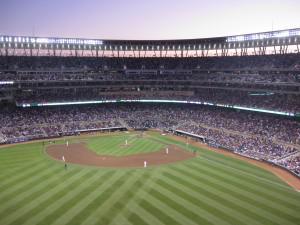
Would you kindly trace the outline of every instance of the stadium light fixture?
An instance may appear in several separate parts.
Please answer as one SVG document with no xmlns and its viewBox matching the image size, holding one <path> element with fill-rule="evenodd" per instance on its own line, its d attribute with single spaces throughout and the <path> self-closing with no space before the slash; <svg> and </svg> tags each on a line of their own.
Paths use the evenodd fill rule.
<svg viewBox="0 0 300 225">
<path fill-rule="evenodd" d="M 248 40 L 252 41 L 253 40 L 260 40 L 274 38 L 278 38 L 295 36 L 299 36 L 300 34 L 300 28 L 298 29 L 286 30 L 269 32 L 259 33 L 243 35 L 233 36 L 226 38 L 226 42 L 240 42 Z"/>
<path fill-rule="evenodd" d="M 0 81 L 0 85 L 6 85 L 11 84 L 9 85 L 14 84 L 14 81 Z"/>
<path fill-rule="evenodd" d="M 18 107 L 24 107 L 45 106 L 49 106 L 70 105 L 91 104 L 96 104 L 115 103 L 120 102 L 129 103 L 133 102 L 152 103 L 171 103 L 190 104 L 203 105 L 207 105 L 225 108 L 231 108 L 243 110 L 247 111 L 251 111 L 267 113 L 280 115 L 291 116 L 295 116 L 295 114 L 293 113 L 277 111 L 263 109 L 255 108 L 244 107 L 235 105 L 217 104 L 209 102 L 188 101 L 178 100 L 169 100 L 159 99 L 161 100 L 153 99 L 121 99 L 117 100 L 102 100 L 86 101 L 64 102 L 57 102 L 39 103 L 35 103 L 29 104 L 27 103 L 17 104 Z M 13 84 L 10 80 L 8 84 Z"/>
</svg>

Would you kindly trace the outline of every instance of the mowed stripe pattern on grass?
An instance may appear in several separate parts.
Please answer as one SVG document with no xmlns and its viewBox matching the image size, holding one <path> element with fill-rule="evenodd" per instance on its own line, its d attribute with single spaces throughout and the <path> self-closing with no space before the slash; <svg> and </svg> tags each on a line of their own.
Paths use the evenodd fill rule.
<svg viewBox="0 0 300 225">
<path fill-rule="evenodd" d="M 63 164 L 52 160 L 43 153 L 43 146 L 38 143 L 22 145 L 0 150 L 0 225 L 71 224 L 122 224 L 126 225 L 177 224 L 216 224 L 220 225 L 239 224 L 269 225 L 273 224 L 295 225 L 300 223 L 300 194 L 294 191 L 272 174 L 241 161 L 233 159 L 205 150 L 199 150 L 199 157 L 185 162 L 144 169 L 115 169 L 84 167 L 70 164 L 66 171 Z M 156 139 L 172 144 L 179 144 L 165 137 L 154 135 Z"/>
</svg>

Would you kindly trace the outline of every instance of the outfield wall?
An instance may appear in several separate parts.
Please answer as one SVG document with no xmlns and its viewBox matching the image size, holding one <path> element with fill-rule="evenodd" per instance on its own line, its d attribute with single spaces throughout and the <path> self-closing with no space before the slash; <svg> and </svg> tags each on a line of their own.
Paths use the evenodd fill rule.
<svg viewBox="0 0 300 225">
<path fill-rule="evenodd" d="M 128 129 L 125 127 L 109 127 L 105 128 L 88 129 L 80 130 L 76 130 L 68 132 L 60 133 L 59 133 L 55 135 L 48 136 L 36 135 L 27 136 L 12 138 L 2 143 L 0 143 L 0 145 L 13 144 L 21 143 L 26 142 L 37 140 L 45 140 L 54 138 L 58 138 L 68 136 L 74 136 L 79 135 L 82 133 L 102 132 L 110 132 L 121 131 L 125 131 Z"/>
</svg>

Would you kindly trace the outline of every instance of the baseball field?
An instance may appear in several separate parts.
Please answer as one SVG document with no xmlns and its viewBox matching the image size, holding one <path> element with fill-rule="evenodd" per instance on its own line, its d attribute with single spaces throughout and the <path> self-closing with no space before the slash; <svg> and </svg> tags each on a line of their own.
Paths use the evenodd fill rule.
<svg viewBox="0 0 300 225">
<path fill-rule="evenodd" d="M 212 151 L 204 147 L 194 146 L 190 140 L 175 138 L 155 132 L 148 132 L 142 135 L 134 132 L 102 135 L 73 137 L 57 140 L 53 143 L 38 142 L 8 146 L 0 148 L 0 225 L 53 225 L 73 225 L 80 224 L 97 225 L 101 224 L 132 225 L 149 225 L 153 224 L 184 225 L 204 224 L 227 225 L 300 225 L 300 194 L 272 173 L 247 162 Z M 135 162 L 132 157 L 139 160 L 137 164 L 130 164 Z M 147 168 L 144 167 L 144 161 L 147 161 Z M 65 162 L 61 159 L 64 155 Z"/>
</svg>

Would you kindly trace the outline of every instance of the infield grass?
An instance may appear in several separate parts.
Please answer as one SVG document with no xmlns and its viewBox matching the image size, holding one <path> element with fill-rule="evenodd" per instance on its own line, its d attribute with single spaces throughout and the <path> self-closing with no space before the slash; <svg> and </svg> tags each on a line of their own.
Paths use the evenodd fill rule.
<svg viewBox="0 0 300 225">
<path fill-rule="evenodd" d="M 70 165 L 66 171 L 63 164 L 53 160 L 44 153 L 44 146 L 40 143 L 32 143 L 13 146 L 0 149 L 0 225 L 33 225 L 37 224 L 50 225 L 59 225 L 63 224 L 72 225 L 80 224 L 97 225 L 101 224 L 132 225 L 161 225 L 165 224 L 182 225 L 210 224 L 221 225 L 300 225 L 300 193 L 295 191 L 271 173 L 242 161 L 235 159 L 207 150 L 197 148 L 198 157 L 190 160 L 173 164 L 137 169 L 98 168 L 76 165 Z M 88 141 L 89 147 L 98 149 L 104 146 L 103 140 L 109 147 L 111 139 L 111 154 L 124 154 L 123 150 L 118 153 L 117 149 L 120 142 L 130 134 L 120 135 L 120 140 L 115 136 L 91 137 Z M 149 132 L 146 145 L 140 144 L 139 149 L 147 148 L 152 144 L 177 144 L 192 151 L 192 146 L 188 146 L 183 142 L 175 141 L 165 136 Z M 135 149 L 125 154 L 138 153 Z"/>
<path fill-rule="evenodd" d="M 94 151 L 99 154 L 104 155 L 123 156 L 158 151 L 165 147 L 166 145 L 161 143 L 157 140 L 151 139 L 147 136 L 142 137 L 138 134 L 134 133 L 135 134 L 128 134 L 109 136 L 103 136 L 91 138 L 87 140 L 88 148 Z M 125 144 L 127 139 L 127 145 Z"/>
</svg>

